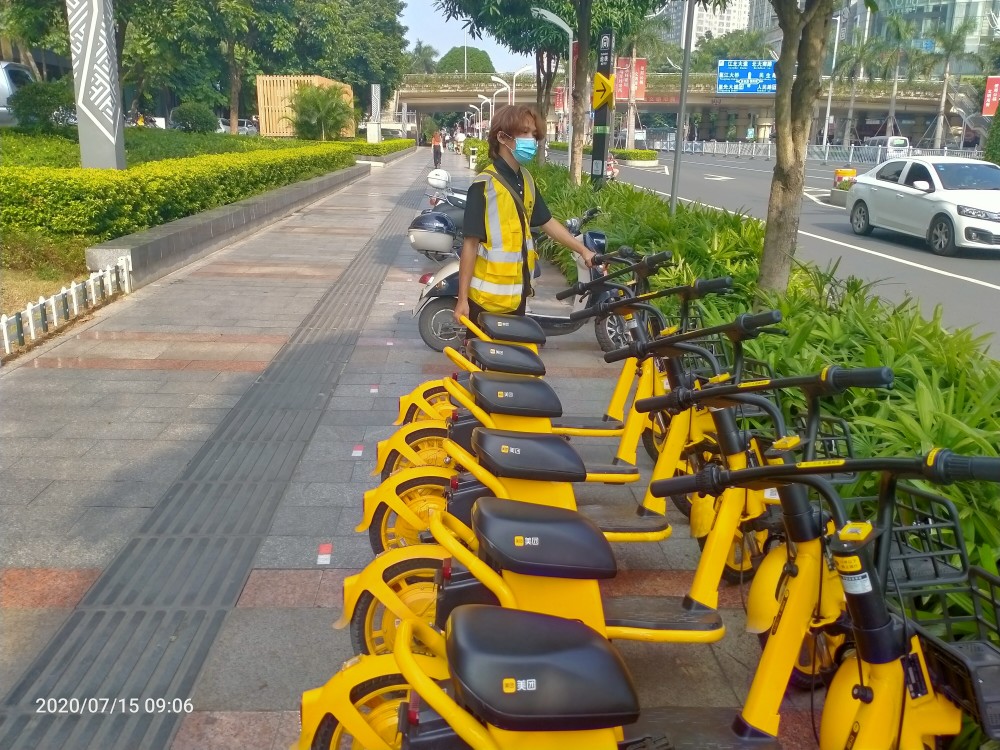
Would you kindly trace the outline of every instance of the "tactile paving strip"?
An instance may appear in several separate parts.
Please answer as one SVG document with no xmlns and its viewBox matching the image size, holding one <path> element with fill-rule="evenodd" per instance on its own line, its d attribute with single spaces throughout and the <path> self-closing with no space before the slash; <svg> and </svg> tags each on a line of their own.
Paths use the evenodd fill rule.
<svg viewBox="0 0 1000 750">
<path fill-rule="evenodd" d="M 300 325 L 287 344 L 216 429 L 154 509 L 135 537 L 129 541 L 0 705 L 0 747 L 9 750 L 55 748 L 107 750 L 168 747 L 182 717 L 170 700 L 190 698 L 201 668 L 230 608 L 234 607 L 281 498 L 362 331 L 362 327 L 406 229 L 423 197 L 421 174 L 405 192 L 368 243 Z M 127 704 L 76 715 L 42 715 L 36 712 L 37 698 L 140 698 L 139 710 L 133 713 Z M 146 707 L 144 698 L 163 698 L 167 705 Z M 390 184 L 389 175 L 371 178 L 373 184 Z"/>
</svg>

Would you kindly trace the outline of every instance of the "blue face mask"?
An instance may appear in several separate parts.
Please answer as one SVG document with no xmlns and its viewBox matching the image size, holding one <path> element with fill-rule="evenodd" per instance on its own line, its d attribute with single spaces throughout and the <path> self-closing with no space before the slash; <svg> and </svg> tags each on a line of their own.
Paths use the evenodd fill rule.
<svg viewBox="0 0 1000 750">
<path fill-rule="evenodd" d="M 526 164 L 533 160 L 537 151 L 537 143 L 535 139 L 528 137 L 520 137 L 515 139 L 515 147 L 513 150 L 513 155 L 516 161 L 521 164 Z"/>
</svg>

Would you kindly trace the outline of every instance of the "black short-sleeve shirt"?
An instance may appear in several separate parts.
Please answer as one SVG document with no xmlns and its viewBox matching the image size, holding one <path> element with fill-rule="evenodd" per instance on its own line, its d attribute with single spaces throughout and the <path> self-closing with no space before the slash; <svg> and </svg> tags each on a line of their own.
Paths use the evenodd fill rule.
<svg viewBox="0 0 1000 750">
<path fill-rule="evenodd" d="M 474 237 L 482 240 L 486 240 L 485 195 L 485 185 L 480 182 L 471 185 L 468 194 L 463 223 L 463 233 L 465 237 Z M 524 188 L 523 177 L 520 170 L 516 172 L 502 159 L 498 159 L 493 163 L 496 169 L 520 194 L 523 200 L 524 194 Z M 543 198 L 536 188 L 535 201 L 529 223 L 530 227 L 538 227 L 548 222 L 553 217 Z"/>
</svg>

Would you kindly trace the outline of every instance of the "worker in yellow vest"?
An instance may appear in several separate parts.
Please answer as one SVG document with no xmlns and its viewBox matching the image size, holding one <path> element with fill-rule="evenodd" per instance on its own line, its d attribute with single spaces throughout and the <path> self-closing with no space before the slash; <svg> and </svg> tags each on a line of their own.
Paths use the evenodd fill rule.
<svg viewBox="0 0 1000 750">
<path fill-rule="evenodd" d="M 491 164 L 474 179 L 469 189 L 464 217 L 464 242 L 461 251 L 458 294 L 455 314 L 456 322 L 463 315 L 476 322 L 481 312 L 524 314 L 537 256 L 529 227 L 538 227 L 552 239 L 582 256 L 590 267 L 593 254 L 557 220 L 553 218 L 528 171 L 522 167 L 534 158 L 543 125 L 539 116 L 532 108 L 520 104 L 500 108 L 492 119 L 488 140 Z"/>
</svg>

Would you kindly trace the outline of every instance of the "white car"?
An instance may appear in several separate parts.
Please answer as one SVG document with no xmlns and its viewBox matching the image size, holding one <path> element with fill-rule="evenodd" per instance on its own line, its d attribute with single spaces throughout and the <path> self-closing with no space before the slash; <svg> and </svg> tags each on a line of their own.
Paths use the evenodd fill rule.
<svg viewBox="0 0 1000 750">
<path fill-rule="evenodd" d="M 858 177 L 850 190 L 847 202 L 852 229 L 858 235 L 868 235 L 875 228 L 887 229 L 925 239 L 931 251 L 941 256 L 954 256 L 963 248 L 1000 248 L 1000 166 L 989 162 L 957 157 L 920 157 L 893 159 Z"/>
</svg>

